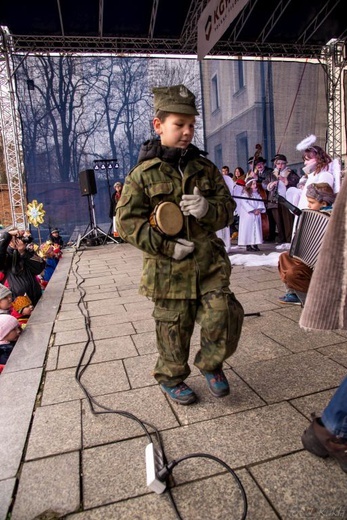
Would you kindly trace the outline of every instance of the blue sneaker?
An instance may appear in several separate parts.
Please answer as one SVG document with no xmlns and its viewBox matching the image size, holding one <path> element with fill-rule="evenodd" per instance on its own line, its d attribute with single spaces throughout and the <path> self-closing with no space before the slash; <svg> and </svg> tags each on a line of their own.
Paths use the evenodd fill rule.
<svg viewBox="0 0 347 520">
<path fill-rule="evenodd" d="M 209 390 L 214 397 L 224 397 L 230 393 L 230 389 L 228 381 L 222 369 L 220 369 L 212 372 L 208 372 L 204 371 L 201 372 L 204 376 L 207 382 Z"/>
<path fill-rule="evenodd" d="M 196 401 L 197 397 L 191 388 L 183 382 L 182 382 L 172 387 L 168 386 L 167 384 L 161 383 L 160 386 L 163 392 L 167 394 L 172 400 L 180 404 L 184 405 L 188 405 Z"/>
<path fill-rule="evenodd" d="M 300 305 L 301 305 L 301 302 L 297 295 L 292 293 L 289 293 L 284 296 L 279 298 L 279 302 L 283 304 Z"/>
</svg>

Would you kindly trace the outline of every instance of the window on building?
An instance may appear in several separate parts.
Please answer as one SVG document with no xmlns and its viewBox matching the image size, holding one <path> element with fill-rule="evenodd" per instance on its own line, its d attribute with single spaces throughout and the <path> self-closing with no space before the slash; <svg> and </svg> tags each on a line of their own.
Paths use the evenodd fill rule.
<svg viewBox="0 0 347 520">
<path fill-rule="evenodd" d="M 237 165 L 242 167 L 245 171 L 248 171 L 249 167 L 248 162 L 249 155 L 248 154 L 248 141 L 247 134 L 246 132 L 242 132 L 236 136 L 236 152 L 237 160 L 238 164 Z"/>
<path fill-rule="evenodd" d="M 212 112 L 213 112 L 219 109 L 219 103 L 218 84 L 218 80 L 217 75 L 216 75 L 212 77 L 211 84 L 211 98 Z"/>
<path fill-rule="evenodd" d="M 223 164 L 222 147 L 222 146 L 223 145 L 219 144 L 215 146 L 214 151 L 214 162 L 220 170 Z"/>
<path fill-rule="evenodd" d="M 236 63 L 235 69 L 235 77 L 236 91 L 240 90 L 245 87 L 244 78 L 244 65 L 242 59 L 238 59 Z"/>
</svg>

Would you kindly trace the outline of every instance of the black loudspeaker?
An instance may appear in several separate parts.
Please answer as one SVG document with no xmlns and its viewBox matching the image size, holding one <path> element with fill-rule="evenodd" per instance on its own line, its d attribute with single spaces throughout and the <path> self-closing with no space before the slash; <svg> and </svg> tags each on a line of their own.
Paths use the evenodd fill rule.
<svg viewBox="0 0 347 520">
<path fill-rule="evenodd" d="M 95 178 L 95 174 L 93 169 L 90 169 L 82 171 L 79 174 L 79 179 L 81 192 L 82 196 L 93 195 L 97 193 L 96 183 Z"/>
</svg>

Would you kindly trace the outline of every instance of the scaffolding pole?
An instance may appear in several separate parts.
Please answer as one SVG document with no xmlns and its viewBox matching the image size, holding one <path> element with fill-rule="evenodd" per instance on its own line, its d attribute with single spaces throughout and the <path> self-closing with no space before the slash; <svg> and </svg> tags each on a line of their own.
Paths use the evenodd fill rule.
<svg viewBox="0 0 347 520">
<path fill-rule="evenodd" d="M 9 191 L 9 195 L 13 226 L 23 229 L 27 228 L 27 219 L 25 209 L 25 200 L 23 176 L 23 163 L 21 159 L 20 135 L 19 114 L 16 102 L 11 56 L 11 37 L 7 28 L 1 26 L 0 31 L 0 127 L 3 144 L 4 160 Z"/>
<path fill-rule="evenodd" d="M 346 64 L 346 42 L 343 40 L 331 39 L 323 50 L 323 52 L 326 63 L 328 79 L 327 85 L 328 103 L 328 117 L 327 140 L 327 153 L 333 158 L 338 158 L 342 163 L 342 99 L 341 95 L 342 89 L 343 74 L 342 73 Z"/>
</svg>

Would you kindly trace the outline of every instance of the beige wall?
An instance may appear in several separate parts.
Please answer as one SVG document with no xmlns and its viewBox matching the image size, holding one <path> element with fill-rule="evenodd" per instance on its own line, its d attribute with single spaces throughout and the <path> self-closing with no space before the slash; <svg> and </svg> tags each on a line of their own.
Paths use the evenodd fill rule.
<svg viewBox="0 0 347 520">
<path fill-rule="evenodd" d="M 271 82 L 266 74 L 262 89 L 260 61 L 244 61 L 244 87 L 239 91 L 237 87 L 237 74 L 238 66 L 236 60 L 203 60 L 202 65 L 202 85 L 205 119 L 206 144 L 210 159 L 215 161 L 215 147 L 221 145 L 223 156 L 222 162 L 229 165 L 231 172 L 239 163 L 237 148 L 237 136 L 244 135 L 247 139 L 249 156 L 253 156 L 256 143 L 262 144 L 264 157 L 268 159 L 268 165 L 271 166 L 271 153 L 285 153 L 290 164 L 301 167 L 301 153 L 296 150 L 296 144 L 309 134 L 315 134 L 319 145 L 325 148 L 327 126 L 326 78 L 321 65 L 301 62 L 271 62 Z M 218 78 L 218 88 L 220 103 L 220 108 L 212 112 L 211 103 L 211 86 L 214 75 Z M 263 127 L 263 109 L 265 105 L 268 123 L 266 136 Z M 275 129 L 272 136 L 270 128 Z M 271 110 L 273 115 L 271 128 Z M 248 164 L 239 164 L 245 168 Z M 272 99 L 272 105 L 268 102 Z"/>
</svg>

